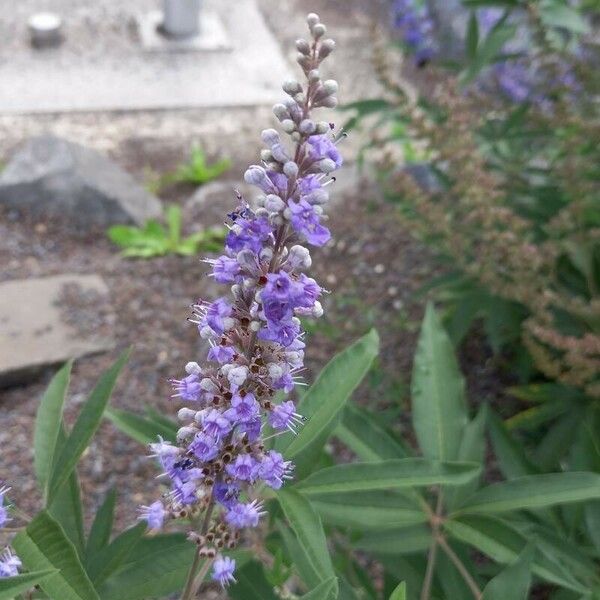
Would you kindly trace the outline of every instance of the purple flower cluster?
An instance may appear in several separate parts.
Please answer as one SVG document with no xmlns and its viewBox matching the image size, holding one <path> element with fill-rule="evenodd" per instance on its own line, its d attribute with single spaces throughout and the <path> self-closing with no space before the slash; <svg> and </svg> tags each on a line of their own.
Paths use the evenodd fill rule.
<svg viewBox="0 0 600 600">
<path fill-rule="evenodd" d="M 19 574 L 19 569 L 21 566 L 21 561 L 9 548 L 5 548 L 4 550 L 0 555 L 0 578 L 4 578 L 16 576 Z M 6 499 L 6 495 L 10 488 L 4 487 L 0 487 L 0 529 L 3 528 L 10 519 L 7 507 L 5 503 Z"/>
<path fill-rule="evenodd" d="M 434 24 L 426 4 L 417 0 L 393 0 L 391 7 L 393 27 L 398 31 L 404 44 L 414 57 L 414 61 L 417 66 L 423 66 L 433 58 L 437 51 L 434 36 Z"/>
<path fill-rule="evenodd" d="M 298 61 L 306 77 L 306 84 L 288 80 L 282 87 L 288 97 L 284 103 L 274 105 L 273 111 L 291 142 L 286 143 L 274 128 L 262 132 L 261 164 L 249 166 L 244 180 L 260 190 L 253 207 L 240 197 L 238 207 L 230 214 L 224 254 L 208 261 L 215 281 L 230 286 L 230 294 L 210 302 L 199 299 L 193 306 L 191 321 L 210 346 L 206 364 L 187 363 L 183 377 L 172 380 L 173 397 L 187 404 L 177 412 L 182 425 L 174 445 L 161 439 L 150 446 L 170 484 L 170 492 L 161 500 L 141 508 L 141 516 L 153 530 L 161 529 L 169 518 L 189 518 L 200 526 L 189 537 L 198 544 L 199 555 L 214 560 L 212 578 L 224 585 L 234 580 L 235 560 L 222 556 L 221 551 L 236 547 L 242 528 L 257 527 L 264 512 L 257 490 L 262 485 L 278 490 L 293 474 L 293 464 L 267 445 L 266 437 L 295 431 L 303 423 L 293 400 L 280 397 L 292 391 L 303 365 L 304 346 L 301 318 L 322 316 L 322 287 L 304 272 L 312 265 L 308 246 L 323 246 L 332 237 L 324 222 L 331 173 L 343 164 L 330 124 L 311 120 L 311 109 L 336 106 L 337 82 L 320 78 L 319 65 L 334 50 L 334 40 L 324 39 L 326 28 L 314 13 L 307 18 L 312 40 L 297 40 Z"/>
</svg>

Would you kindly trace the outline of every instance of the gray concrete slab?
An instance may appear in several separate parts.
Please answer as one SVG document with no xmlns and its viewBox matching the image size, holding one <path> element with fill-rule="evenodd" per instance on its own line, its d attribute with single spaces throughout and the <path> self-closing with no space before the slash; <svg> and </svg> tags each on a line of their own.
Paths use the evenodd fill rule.
<svg viewBox="0 0 600 600">
<path fill-rule="evenodd" d="M 36 279 L 12 281 L 0 284 L 0 387 L 28 382 L 35 373 L 46 367 L 59 364 L 69 359 L 107 350 L 113 348 L 113 339 L 105 332 L 106 324 L 115 320 L 108 298 L 108 290 L 103 280 L 97 275 L 61 275 Z"/>
<path fill-rule="evenodd" d="M 280 84 L 289 74 L 289 69 L 277 43 L 253 0 L 206 0 L 206 10 L 219 15 L 232 48 L 224 51 L 173 53 L 146 53 L 137 33 L 136 21 L 154 7 L 146 1 L 139 0 L 123 3 L 117 0 L 98 0 L 91 4 L 73 0 L 21 0 L 12 12 L 4 11 L 0 25 L 0 39 L 7 40 L 0 48 L 0 114 L 69 112 L 262 105 L 280 100 Z M 25 22 L 31 13 L 43 9 L 50 9 L 64 17 L 65 42 L 58 49 L 36 50 L 29 47 Z"/>
</svg>

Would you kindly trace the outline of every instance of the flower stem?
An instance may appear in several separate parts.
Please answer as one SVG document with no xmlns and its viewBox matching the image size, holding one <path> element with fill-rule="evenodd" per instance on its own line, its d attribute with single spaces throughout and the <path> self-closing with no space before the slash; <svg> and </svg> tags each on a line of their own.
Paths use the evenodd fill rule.
<svg viewBox="0 0 600 600">
<path fill-rule="evenodd" d="M 432 539 L 429 551 L 426 571 L 420 598 L 422 600 L 429 600 L 430 597 L 434 571 L 437 554 L 439 538 L 439 528 L 441 521 L 441 516 L 443 508 L 443 495 L 441 490 L 438 491 L 437 502 L 435 512 L 431 517 Z"/>
<path fill-rule="evenodd" d="M 441 534 L 438 539 L 438 543 L 453 563 L 463 578 L 465 582 L 472 592 L 476 600 L 481 600 L 482 594 L 477 584 L 470 574 L 465 566 Z"/>
<path fill-rule="evenodd" d="M 192 564 L 190 568 L 183 593 L 180 600 L 191 600 L 193 597 L 194 589 L 194 581 L 198 567 L 200 563 L 200 553 L 201 549 L 199 545 L 196 550 Z"/>
</svg>

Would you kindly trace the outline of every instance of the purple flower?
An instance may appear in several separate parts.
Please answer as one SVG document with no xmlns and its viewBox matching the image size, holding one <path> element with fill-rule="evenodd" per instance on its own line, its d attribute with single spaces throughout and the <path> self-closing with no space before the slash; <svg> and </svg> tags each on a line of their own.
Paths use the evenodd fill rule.
<svg viewBox="0 0 600 600">
<path fill-rule="evenodd" d="M 235 479 L 238 479 L 242 481 L 252 481 L 256 478 L 256 474 L 258 463 L 250 454 L 240 454 L 232 464 L 227 465 L 226 470 L 229 475 Z"/>
<path fill-rule="evenodd" d="M 220 412 L 216 409 L 211 409 L 202 421 L 203 428 L 205 433 L 213 438 L 218 439 L 231 431 L 232 426 L 230 421 Z"/>
<path fill-rule="evenodd" d="M 193 373 L 180 380 L 171 379 L 170 381 L 176 393 L 170 396 L 174 398 L 178 397 L 185 401 L 197 402 L 200 398 L 202 390 L 200 386 L 198 374 Z"/>
<path fill-rule="evenodd" d="M 213 568 L 212 579 L 220 583 L 223 587 L 227 586 L 231 582 L 236 582 L 235 578 L 233 574 L 235 570 L 235 560 L 230 558 L 219 555 L 213 563 Z"/>
<path fill-rule="evenodd" d="M 291 220 L 292 226 L 296 232 L 304 236 L 308 243 L 317 246 L 324 246 L 329 240 L 331 235 L 328 229 L 320 224 L 319 217 L 316 213 L 314 207 L 305 200 L 301 198 L 297 203 L 291 200 L 287 203 L 292 213 Z"/>
<path fill-rule="evenodd" d="M 259 338 L 265 340 L 273 341 L 278 343 L 285 347 L 290 346 L 296 339 L 300 332 L 300 328 L 298 324 L 291 319 L 289 319 L 275 323 L 269 321 L 266 328 L 261 329 L 259 333 Z"/>
<path fill-rule="evenodd" d="M 0 489 L 0 528 L 4 527 L 6 523 L 10 520 L 7 507 L 6 507 L 4 502 L 6 493 L 10 490 L 10 488 L 4 487 Z"/>
<path fill-rule="evenodd" d="M 235 351 L 232 347 L 219 344 L 217 345 L 212 345 L 209 351 L 207 356 L 208 360 L 214 361 L 223 364 L 227 363 L 232 360 L 233 356 L 235 355 Z"/>
<path fill-rule="evenodd" d="M 283 390 L 287 393 L 290 393 L 294 388 L 294 381 L 292 375 L 289 373 L 285 373 L 280 377 L 276 379 L 272 382 L 273 387 L 278 390 Z"/>
<path fill-rule="evenodd" d="M 436 51 L 435 42 L 432 36 L 434 25 L 426 5 L 419 6 L 414 0 L 395 0 L 392 5 L 392 13 L 393 25 L 400 35 L 407 48 L 413 53 L 415 64 L 420 67 L 427 62 L 435 55 Z"/>
<path fill-rule="evenodd" d="M 212 266 L 213 270 L 212 275 L 218 283 L 226 284 L 235 282 L 238 280 L 240 272 L 240 266 L 236 259 L 223 255 L 216 259 L 208 261 Z"/>
<path fill-rule="evenodd" d="M 221 298 L 210 304 L 206 312 L 206 324 L 216 333 L 220 335 L 225 331 L 225 323 L 224 319 L 228 317 L 232 314 L 232 306 L 226 299 Z"/>
<path fill-rule="evenodd" d="M 227 483 L 219 482 L 215 484 L 213 492 L 215 498 L 219 503 L 228 508 L 238 503 L 238 498 L 241 490 L 234 483 Z"/>
<path fill-rule="evenodd" d="M 140 512 L 139 519 L 147 521 L 149 529 L 156 531 L 162 529 L 166 513 L 163 505 L 161 501 L 156 501 L 149 506 L 144 506 L 140 507 L 139 512 Z"/>
<path fill-rule="evenodd" d="M 262 422 L 259 416 L 254 419 L 245 423 L 238 425 L 238 431 L 241 433 L 245 433 L 249 441 L 252 442 L 256 441 L 260 437 L 260 433 L 262 428 Z"/>
<path fill-rule="evenodd" d="M 203 461 L 209 461 L 215 458 L 219 451 L 219 446 L 215 438 L 203 432 L 198 432 L 188 448 L 197 458 Z"/>
<path fill-rule="evenodd" d="M 256 500 L 248 504 L 238 503 L 231 506 L 225 517 L 226 522 L 236 528 L 255 527 L 257 526 L 261 515 L 265 513 L 262 512 L 262 506 L 260 502 Z"/>
<path fill-rule="evenodd" d="M 198 486 L 194 481 L 189 481 L 183 482 L 176 479 L 173 482 L 172 495 L 174 499 L 178 504 L 187 505 L 195 504 L 198 498 L 196 493 Z"/>
<path fill-rule="evenodd" d="M 311 136 L 308 141 L 310 147 L 310 156 L 312 160 L 317 161 L 324 159 L 330 159 L 335 165 L 336 170 L 341 167 L 343 163 L 343 159 L 334 142 L 326 134 Z"/>
<path fill-rule="evenodd" d="M 231 408 L 225 412 L 225 416 L 233 423 L 246 423 L 253 420 L 259 413 L 260 407 L 255 397 L 252 393 L 247 393 L 243 396 L 237 393 L 233 395 L 231 402 Z"/>
<path fill-rule="evenodd" d="M 249 249 L 256 253 L 259 253 L 265 242 L 272 234 L 272 228 L 266 218 L 257 218 L 249 219 L 239 218 L 234 224 L 228 234 L 226 240 L 226 245 L 229 250 L 236 253 L 245 249 Z"/>
<path fill-rule="evenodd" d="M 319 176 L 315 175 L 309 175 L 300 179 L 299 179 L 297 183 L 301 196 L 307 195 L 311 192 L 322 188 Z"/>
<path fill-rule="evenodd" d="M 295 412 L 295 406 L 294 402 L 290 400 L 275 406 L 269 416 L 269 424 L 275 429 L 288 429 L 295 433 L 295 427 L 302 423 L 302 416 Z"/>
<path fill-rule="evenodd" d="M 289 474 L 292 469 L 292 462 L 284 460 L 281 454 L 273 450 L 271 450 L 265 457 L 261 463 L 259 469 L 259 477 L 265 481 L 265 483 L 274 489 L 279 489 L 283 484 L 284 479 L 290 478 Z"/>
<path fill-rule="evenodd" d="M 21 561 L 17 556 L 12 553 L 10 549 L 6 548 L 0 556 L 0 578 L 4 578 L 17 576 L 19 573 L 19 569 L 22 565 Z"/>
</svg>

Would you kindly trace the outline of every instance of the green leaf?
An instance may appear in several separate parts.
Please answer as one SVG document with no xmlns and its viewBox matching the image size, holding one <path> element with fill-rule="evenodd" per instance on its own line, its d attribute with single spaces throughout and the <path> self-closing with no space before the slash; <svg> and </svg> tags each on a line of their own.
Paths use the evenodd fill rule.
<svg viewBox="0 0 600 600">
<path fill-rule="evenodd" d="M 320 515 L 324 522 L 328 524 L 358 529 L 373 528 L 383 528 L 427 522 L 427 516 L 420 507 L 404 496 L 397 493 L 382 491 L 376 492 L 362 492 L 347 494 L 333 494 L 311 497 L 311 503 Z"/>
<path fill-rule="evenodd" d="M 484 434 L 487 414 L 487 405 L 484 404 L 475 418 L 467 423 L 464 428 L 458 454 L 458 460 L 464 462 L 470 462 L 478 464 L 483 468 L 486 446 Z M 474 478 L 472 481 L 445 491 L 445 503 L 449 510 L 461 503 L 473 493 L 474 493 L 479 486 L 479 478 Z"/>
<path fill-rule="evenodd" d="M 470 481 L 480 473 L 480 465 L 472 463 L 446 463 L 419 458 L 407 458 L 373 462 L 343 464 L 319 470 L 294 486 L 307 495 L 357 492 L 390 489 L 404 489 L 419 486 L 442 485 L 460 485 Z"/>
<path fill-rule="evenodd" d="M 58 571 L 54 569 L 46 569 L 48 570 L 35 571 L 8 578 L 0 578 L 0 600 L 12 600 L 20 593 L 28 590 L 32 587 L 39 584 L 43 580 L 52 575 L 56 574 Z"/>
<path fill-rule="evenodd" d="M 471 496 L 458 511 L 462 513 L 482 513 L 486 514 L 519 510 L 541 508 L 561 504 L 600 499 L 600 474 L 583 472 L 555 473 L 526 476 L 504 482 L 493 484 L 480 490 Z"/>
<path fill-rule="evenodd" d="M 366 533 L 352 544 L 355 547 L 373 553 L 384 555 L 388 554 L 393 555 L 414 554 L 427 550 L 431 543 L 431 531 L 429 526 L 422 524 L 399 528 L 393 528 L 383 531 L 374 531 Z"/>
<path fill-rule="evenodd" d="M 517 441 L 514 435 L 512 436 L 507 430 L 505 425 L 499 417 L 491 411 L 488 418 L 489 431 L 494 452 L 498 460 L 499 466 L 502 473 L 507 479 L 512 479 L 523 476 L 536 474 L 540 471 L 531 463 L 526 455 L 524 450 Z"/>
<path fill-rule="evenodd" d="M 322 580 L 321 576 L 315 569 L 298 542 L 298 541 L 291 529 L 279 521 L 277 521 L 277 529 L 281 536 L 285 548 L 290 561 L 300 578 L 309 589 L 320 584 Z"/>
<path fill-rule="evenodd" d="M 338 596 L 338 580 L 335 576 L 324 581 L 305 595 L 301 596 L 300 600 L 336 600 Z"/>
<path fill-rule="evenodd" d="M 582 15 L 578 12 L 576 8 L 570 6 L 562 0 L 542 0 L 540 3 L 540 15 L 543 23 L 548 27 L 553 27 L 561 29 L 566 29 L 577 34 L 583 34 L 588 32 L 589 28 L 588 24 Z"/>
<path fill-rule="evenodd" d="M 114 243 L 122 247 L 126 247 L 138 242 L 142 236 L 141 231 L 136 227 L 121 225 L 116 225 L 108 228 L 107 234 L 110 240 Z"/>
<path fill-rule="evenodd" d="M 466 56 L 472 61 L 474 60 L 477 54 L 477 50 L 479 41 L 479 31 L 477 15 L 475 11 L 472 11 L 470 15 L 467 31 L 466 42 Z"/>
<path fill-rule="evenodd" d="M 512 563 L 525 548 L 529 540 L 519 531 L 504 521 L 494 517 L 476 515 L 474 516 L 465 516 L 449 519 L 444 523 L 444 529 L 456 539 L 472 546 L 499 563 L 506 564 Z M 537 575 L 547 581 L 580 592 L 584 592 L 586 588 L 573 579 L 571 575 L 543 557 L 539 556 L 534 560 L 532 571 Z"/>
<path fill-rule="evenodd" d="M 277 491 L 277 498 L 288 521 L 296 536 L 298 543 L 311 566 L 319 576 L 322 582 L 334 576 L 333 568 L 325 536 L 320 518 L 307 499 L 295 490 L 291 489 L 285 489 Z"/>
<path fill-rule="evenodd" d="M 300 402 L 298 412 L 309 419 L 303 426 L 285 450 L 286 459 L 294 459 L 301 477 L 312 465 L 330 435 L 338 424 L 340 414 L 350 396 L 365 376 L 378 352 L 379 338 L 375 329 L 371 331 L 345 350 L 333 358 L 320 373 L 317 379 Z"/>
<path fill-rule="evenodd" d="M 126 530 L 114 539 L 109 545 L 105 547 L 93 556 L 89 564 L 88 573 L 95 586 L 98 587 L 113 573 L 123 564 L 145 532 L 147 527 L 146 522 L 141 522 L 136 525 Z"/>
<path fill-rule="evenodd" d="M 530 543 L 521 553 L 515 561 L 490 581 L 483 590 L 482 600 L 505 600 L 510 597 L 513 600 L 527 600 L 531 583 L 531 565 L 533 558 L 534 548 Z"/>
<path fill-rule="evenodd" d="M 235 575 L 237 583 L 231 586 L 228 591 L 228 596 L 234 600 L 278 600 L 279 597 L 273 592 L 273 587 L 268 581 L 265 575 L 263 566 L 259 563 L 255 561 L 250 561 L 240 569 L 237 569 Z"/>
<path fill-rule="evenodd" d="M 42 511 L 13 540 L 13 546 L 25 566 L 32 571 L 40 570 L 57 569 L 58 573 L 42 580 L 40 586 L 52 600 L 99 600 L 98 595 L 86 574 L 79 560 L 74 546 L 68 539 L 59 524 L 46 512 Z"/>
<path fill-rule="evenodd" d="M 172 250 L 176 248 L 180 241 L 181 237 L 181 229 L 182 213 L 181 209 L 178 205 L 170 204 L 165 208 L 165 216 L 168 227 L 170 245 Z"/>
<path fill-rule="evenodd" d="M 401 443 L 392 436 L 374 417 L 368 410 L 349 403 L 344 410 L 341 422 L 335 430 L 335 435 L 361 459 L 367 461 L 371 461 L 392 458 L 403 458 L 408 456 L 408 452 Z"/>
<path fill-rule="evenodd" d="M 94 519 L 87 542 L 85 551 L 86 561 L 86 566 L 89 566 L 92 558 L 101 550 L 108 545 L 112 531 L 116 498 L 116 490 L 112 487 L 107 494 Z"/>
<path fill-rule="evenodd" d="M 47 483 L 55 456 L 55 452 L 62 423 L 62 413 L 64 401 L 69 384 L 71 370 L 73 362 L 69 361 L 60 369 L 52 379 L 42 398 L 36 414 L 34 437 L 34 467 L 38 482 L 45 496 L 47 489 Z"/>
<path fill-rule="evenodd" d="M 77 550 L 79 557 L 83 559 L 83 553 L 85 542 L 83 519 L 83 508 L 81 500 L 81 493 L 79 481 L 77 474 L 74 470 L 70 475 L 66 484 L 60 488 L 54 498 L 48 503 L 47 510 L 51 517 L 55 519 L 60 525 Z M 66 441 L 66 435 L 64 431 L 64 427 L 61 422 L 59 434 L 55 450 L 55 456 L 59 456 Z"/>
<path fill-rule="evenodd" d="M 396 588 L 391 595 L 390 594 L 389 600 L 406 600 L 406 586 L 405 582 L 401 582 Z"/>
<path fill-rule="evenodd" d="M 80 458 L 100 424 L 104 410 L 107 404 L 119 374 L 129 355 L 129 350 L 123 352 L 113 366 L 102 374 L 98 383 L 83 406 L 79 416 L 58 457 L 53 467 L 50 481 L 48 499 L 52 499 L 69 478 Z"/>
<path fill-rule="evenodd" d="M 108 419 L 121 431 L 136 441 L 145 445 L 151 443 L 156 442 L 159 435 L 167 441 L 175 442 L 177 428 L 175 422 L 169 427 L 165 424 L 150 417 L 146 417 L 124 410 L 108 407 L 105 411 L 104 416 Z"/>
<path fill-rule="evenodd" d="M 196 548 L 194 544 L 186 540 L 183 534 L 165 534 L 139 540 L 122 568 L 109 577 L 99 589 L 101 600 L 144 600 L 148 598 L 160 598 L 167 597 L 183 588 Z"/>
<path fill-rule="evenodd" d="M 467 422 L 467 413 L 464 394 L 464 382 L 457 363 L 452 344 L 439 319 L 432 305 L 428 304 L 423 322 L 415 356 L 411 386 L 413 424 L 419 445 L 425 457 L 440 460 L 455 460 L 458 455 L 462 431 Z"/>
</svg>

